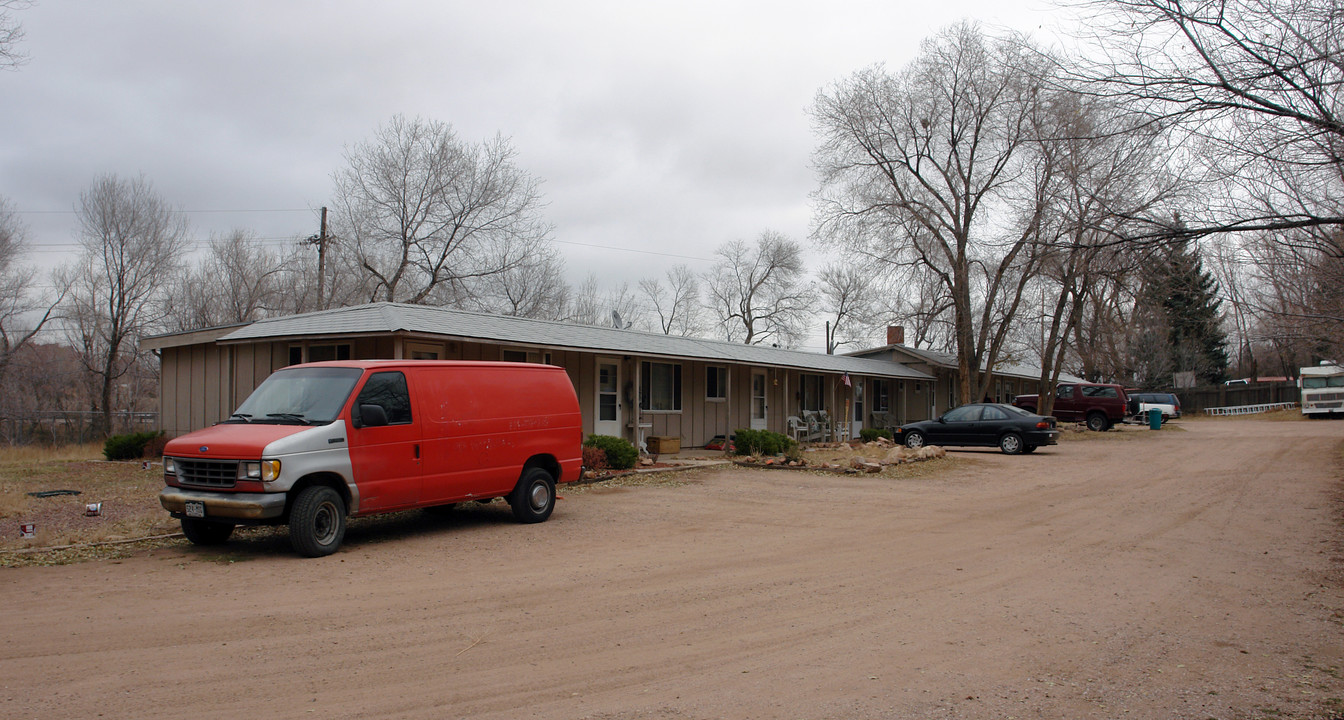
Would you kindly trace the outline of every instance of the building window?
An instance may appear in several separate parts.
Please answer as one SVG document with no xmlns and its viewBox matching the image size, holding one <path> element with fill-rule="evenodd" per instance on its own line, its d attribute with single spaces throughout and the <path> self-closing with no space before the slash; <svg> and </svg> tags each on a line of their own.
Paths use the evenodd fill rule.
<svg viewBox="0 0 1344 720">
<path fill-rule="evenodd" d="M 552 354 L 548 352 L 543 353 L 536 350 L 510 349 L 501 349 L 501 360 L 507 362 L 532 363 L 538 363 L 551 364 Z"/>
<path fill-rule="evenodd" d="M 726 367 L 720 366 L 708 366 L 706 369 L 706 400 L 726 400 L 727 396 L 727 371 Z"/>
<path fill-rule="evenodd" d="M 289 347 L 289 365 L 295 365 L 307 362 L 317 362 L 338 360 L 342 361 L 351 359 L 351 346 L 347 344 L 325 344 L 321 345 L 307 345 L 305 354 L 305 345 L 293 345 Z"/>
<path fill-rule="evenodd" d="M 439 360 L 442 356 L 442 345 L 433 343 L 406 343 L 405 348 L 406 355 L 409 359 L 416 360 Z"/>
<path fill-rule="evenodd" d="M 873 383 L 873 396 L 872 401 L 874 412 L 890 412 L 890 381 L 884 380 L 875 380 Z"/>
<path fill-rule="evenodd" d="M 643 361 L 641 365 L 640 390 L 640 409 L 646 411 L 660 411 L 679 412 L 682 408 L 681 394 L 682 388 L 681 365 L 677 364 Z"/>
<path fill-rule="evenodd" d="M 800 402 L 799 407 L 800 411 L 819 411 L 824 409 L 824 379 L 822 375 L 801 374 L 800 379 Z"/>
</svg>

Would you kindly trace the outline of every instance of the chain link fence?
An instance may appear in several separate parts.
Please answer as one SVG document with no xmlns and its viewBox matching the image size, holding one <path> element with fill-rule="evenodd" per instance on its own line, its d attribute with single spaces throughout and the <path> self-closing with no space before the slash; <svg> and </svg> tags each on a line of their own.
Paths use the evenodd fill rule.
<svg viewBox="0 0 1344 720">
<path fill-rule="evenodd" d="M 103 440 L 103 435 L 100 430 L 103 419 L 102 413 L 95 411 L 35 411 L 37 412 L 0 414 L 0 442 L 12 445 L 53 445 L 80 444 Z M 159 413 L 155 411 L 113 411 L 111 418 L 111 434 L 121 434 L 157 430 L 159 426 Z"/>
</svg>

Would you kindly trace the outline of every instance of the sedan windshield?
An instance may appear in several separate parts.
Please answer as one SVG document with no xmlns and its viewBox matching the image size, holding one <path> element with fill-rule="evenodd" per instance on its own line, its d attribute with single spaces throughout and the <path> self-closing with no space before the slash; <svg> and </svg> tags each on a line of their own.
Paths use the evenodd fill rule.
<svg viewBox="0 0 1344 720">
<path fill-rule="evenodd" d="M 297 367 L 278 371 L 270 376 L 258 387 L 226 422 L 240 422 L 290 424 L 326 424 L 335 420 L 362 373 L 359 368 L 318 367 L 314 368 Z"/>
</svg>

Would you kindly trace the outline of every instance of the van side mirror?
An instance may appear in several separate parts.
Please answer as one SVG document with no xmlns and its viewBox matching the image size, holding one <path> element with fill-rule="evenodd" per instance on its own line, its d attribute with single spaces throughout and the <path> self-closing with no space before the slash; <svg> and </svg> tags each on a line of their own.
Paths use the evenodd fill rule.
<svg viewBox="0 0 1344 720">
<path fill-rule="evenodd" d="M 388 419 L 385 411 L 382 406 L 374 404 L 360 404 L 359 409 L 360 421 L 356 427 L 375 427 L 388 425 Z"/>
</svg>

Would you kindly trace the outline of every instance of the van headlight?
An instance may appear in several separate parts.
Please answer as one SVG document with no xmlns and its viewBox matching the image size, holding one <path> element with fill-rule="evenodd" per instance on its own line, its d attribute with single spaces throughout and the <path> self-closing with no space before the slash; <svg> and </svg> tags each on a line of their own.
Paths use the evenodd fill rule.
<svg viewBox="0 0 1344 720">
<path fill-rule="evenodd" d="M 246 461 L 239 463 L 236 479 L 269 482 L 276 480 L 280 473 L 281 464 L 279 460 L 263 460 L 261 461 Z"/>
<path fill-rule="evenodd" d="M 163 459 L 163 466 L 165 474 L 176 475 L 177 473 L 175 460 L 173 458 L 164 456 Z"/>
</svg>

